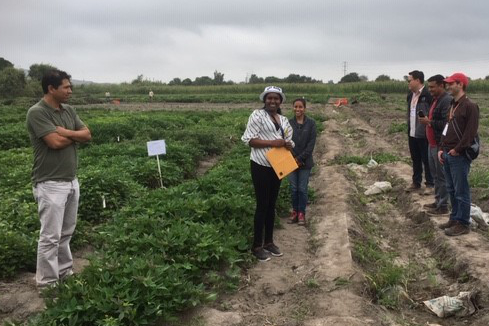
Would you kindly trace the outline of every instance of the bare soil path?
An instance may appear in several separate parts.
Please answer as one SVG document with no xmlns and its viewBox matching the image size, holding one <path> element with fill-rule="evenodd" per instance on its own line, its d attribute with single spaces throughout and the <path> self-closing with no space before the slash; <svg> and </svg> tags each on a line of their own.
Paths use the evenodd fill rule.
<svg viewBox="0 0 489 326">
<path fill-rule="evenodd" d="M 334 163 L 337 156 L 368 156 L 373 153 L 391 153 L 406 159 L 407 151 L 401 135 L 388 135 L 386 126 L 403 114 L 383 116 L 379 109 L 358 106 L 334 108 L 328 104 L 314 108 L 330 117 L 324 124 L 325 129 L 318 139 L 316 150 L 316 168 L 310 182 L 316 193 L 316 201 L 308 207 L 309 225 L 307 229 L 282 223 L 283 227 L 278 229 L 276 241 L 285 255 L 265 263 L 258 263 L 245 274 L 242 288 L 235 294 L 222 298 L 214 305 L 191 312 L 180 325 L 214 325 L 218 326 L 275 325 L 489 325 L 488 296 L 488 237 L 475 231 L 464 237 L 448 238 L 436 227 L 448 217 L 431 218 L 422 210 L 422 205 L 433 201 L 433 194 L 424 191 L 412 194 L 404 192 L 411 176 L 411 166 L 403 161 L 385 164 L 373 169 L 352 170 Z M 368 226 L 376 228 L 373 232 L 384 251 L 396 253 L 395 264 L 408 271 L 406 283 L 389 289 L 398 304 L 388 309 L 378 303 L 370 288 L 368 269 L 353 258 L 356 244 L 366 240 L 366 232 L 360 216 L 369 216 Z M 479 311 L 472 316 L 440 319 L 424 308 L 422 301 L 445 295 L 456 296 L 461 291 L 474 291 L 479 293 L 478 299 Z M 359 205 L 353 203 L 360 197 L 364 200 L 363 191 L 376 181 L 391 181 L 394 187 L 391 193 L 367 200 Z M 371 115 L 377 116 L 376 120 L 370 119 Z"/>
</svg>

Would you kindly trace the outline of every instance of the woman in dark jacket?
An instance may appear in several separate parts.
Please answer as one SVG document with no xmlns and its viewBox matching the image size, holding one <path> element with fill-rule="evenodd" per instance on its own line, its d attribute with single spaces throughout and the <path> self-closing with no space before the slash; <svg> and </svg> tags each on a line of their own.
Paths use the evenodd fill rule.
<svg viewBox="0 0 489 326">
<path fill-rule="evenodd" d="M 288 223 L 297 223 L 304 226 L 306 223 L 305 215 L 308 198 L 308 183 L 311 170 L 314 165 L 312 154 L 316 140 L 316 128 L 315 121 L 305 115 L 306 107 L 306 101 L 302 97 L 293 101 L 293 108 L 295 115 L 289 122 L 293 129 L 293 142 L 296 144 L 292 151 L 299 168 L 293 172 L 288 177 L 290 185 L 292 201 L 292 212 Z"/>
</svg>

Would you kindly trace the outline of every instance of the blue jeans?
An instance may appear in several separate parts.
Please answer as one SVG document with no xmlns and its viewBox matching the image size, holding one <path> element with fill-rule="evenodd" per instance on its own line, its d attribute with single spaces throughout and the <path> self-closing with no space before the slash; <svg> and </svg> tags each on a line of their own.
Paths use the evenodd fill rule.
<svg viewBox="0 0 489 326">
<path fill-rule="evenodd" d="M 444 168 L 447 190 L 449 194 L 452 208 L 452 211 L 449 219 L 458 221 L 467 226 L 470 224 L 470 211 L 471 199 L 470 188 L 468 180 L 468 176 L 470 171 L 470 162 L 464 155 L 454 156 L 448 155 L 448 152 L 443 152 Z"/>
<path fill-rule="evenodd" d="M 429 146 L 429 164 L 431 173 L 434 178 L 435 188 L 435 201 L 437 208 L 447 208 L 448 204 L 449 195 L 447 191 L 446 185 L 445 174 L 443 166 L 439 161 L 438 156 L 439 147 L 437 146 L 433 147 Z"/>
<path fill-rule="evenodd" d="M 297 169 L 288 176 L 290 187 L 292 201 L 292 205 L 293 209 L 297 212 L 301 212 L 305 214 L 308 197 L 308 185 L 311 169 Z"/>
</svg>

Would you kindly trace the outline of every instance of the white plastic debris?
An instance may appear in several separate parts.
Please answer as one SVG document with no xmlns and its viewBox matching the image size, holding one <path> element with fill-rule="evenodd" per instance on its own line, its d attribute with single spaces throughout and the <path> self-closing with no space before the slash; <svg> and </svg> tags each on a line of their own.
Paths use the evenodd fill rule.
<svg viewBox="0 0 489 326">
<path fill-rule="evenodd" d="M 367 164 L 367 167 L 370 168 L 375 167 L 379 165 L 372 157 Z"/>
<path fill-rule="evenodd" d="M 382 182 L 376 182 L 367 189 L 364 193 L 366 195 L 372 195 L 379 194 L 383 192 L 386 192 L 392 189 L 392 186 L 390 182 L 384 181 Z"/>
<path fill-rule="evenodd" d="M 443 318 L 455 315 L 460 317 L 465 316 L 472 315 L 476 310 L 473 302 L 473 298 L 472 292 L 460 292 L 456 297 L 444 296 L 429 300 L 423 302 L 427 307 L 430 310 L 438 316 L 438 317 Z"/>
<path fill-rule="evenodd" d="M 368 173 L 368 169 L 365 166 L 354 163 L 348 163 L 347 166 L 349 170 L 358 174 L 363 174 Z"/>
<path fill-rule="evenodd" d="M 475 221 L 480 228 L 486 230 L 489 228 L 489 214 L 482 211 L 482 209 L 476 205 L 472 204 L 471 207 L 470 214 L 471 218 Z"/>
</svg>

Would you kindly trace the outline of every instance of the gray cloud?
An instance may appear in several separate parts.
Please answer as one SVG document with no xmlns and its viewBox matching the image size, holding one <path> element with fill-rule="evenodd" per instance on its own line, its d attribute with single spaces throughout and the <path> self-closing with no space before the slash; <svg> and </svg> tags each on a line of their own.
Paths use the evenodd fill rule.
<svg viewBox="0 0 489 326">
<path fill-rule="evenodd" d="M 484 1 L 425 1 L 351 0 L 273 1 L 175 0 L 145 0 L 129 2 L 88 0 L 81 2 L 18 0 L 7 0 L 2 5 L 0 16 L 0 56 L 12 61 L 16 66 L 27 68 L 34 63 L 50 63 L 68 71 L 77 79 L 116 82 L 133 80 L 139 73 L 156 80 L 168 81 L 174 77 L 188 78 L 212 74 L 216 69 L 224 73 L 226 79 L 241 81 L 250 73 L 283 77 L 291 73 L 305 74 L 317 79 L 338 80 L 342 75 L 342 61 L 348 61 L 348 70 L 367 75 L 372 79 L 383 72 L 399 79 L 414 67 L 429 72 L 448 74 L 454 71 L 464 71 L 475 79 L 489 74 L 489 4 Z"/>
</svg>

